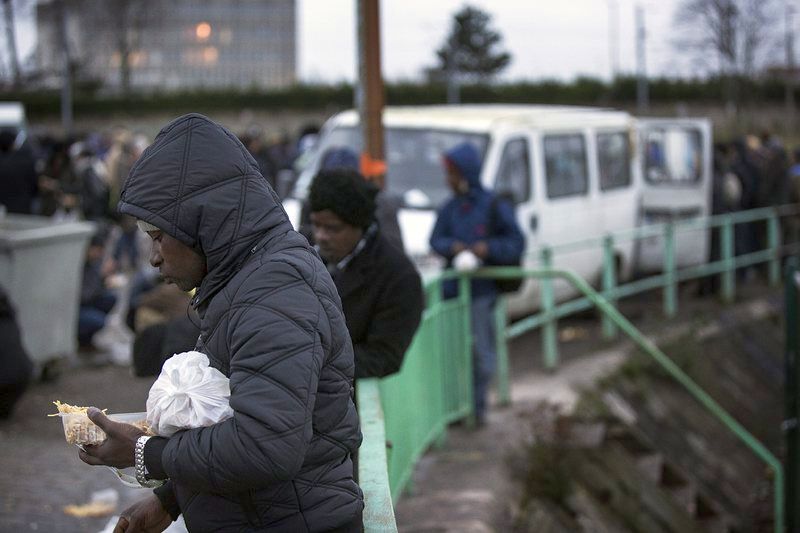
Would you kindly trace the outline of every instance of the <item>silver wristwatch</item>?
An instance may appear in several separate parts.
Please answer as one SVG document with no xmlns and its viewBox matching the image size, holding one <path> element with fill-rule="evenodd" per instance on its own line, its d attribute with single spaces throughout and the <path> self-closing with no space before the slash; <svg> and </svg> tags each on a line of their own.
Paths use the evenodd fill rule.
<svg viewBox="0 0 800 533">
<path fill-rule="evenodd" d="M 152 437 L 150 436 L 141 436 L 136 440 L 134 457 L 135 461 L 134 467 L 135 471 L 135 477 L 137 481 L 142 487 L 149 488 L 155 488 L 165 483 L 161 480 L 151 480 L 147 479 L 148 472 L 144 460 L 144 449 L 146 441 Z"/>
</svg>

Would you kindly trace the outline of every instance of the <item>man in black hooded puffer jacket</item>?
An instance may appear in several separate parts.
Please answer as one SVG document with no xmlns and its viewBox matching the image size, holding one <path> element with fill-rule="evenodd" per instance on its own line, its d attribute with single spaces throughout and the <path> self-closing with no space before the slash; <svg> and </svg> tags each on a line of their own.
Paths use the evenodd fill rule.
<svg viewBox="0 0 800 533">
<path fill-rule="evenodd" d="M 86 463 L 140 468 L 148 479 L 169 479 L 154 495 L 124 511 L 115 531 L 161 531 L 181 512 L 190 531 L 359 531 L 364 498 L 352 475 L 351 456 L 362 440 L 351 392 L 354 367 L 352 349 L 336 288 L 318 257 L 292 228 L 278 198 L 242 144 L 230 132 L 203 116 L 191 113 L 167 125 L 133 167 L 125 183 L 117 209 L 136 218 L 154 241 L 150 259 L 166 280 L 185 290 L 198 287 L 192 303 L 201 318 L 201 332 L 196 349 L 208 355 L 211 365 L 230 377 L 232 418 L 211 426 L 180 431 L 170 438 L 146 437 L 132 426 L 112 422 L 94 408 L 88 416 L 109 434 L 103 445 L 89 447 L 79 455 Z"/>
</svg>

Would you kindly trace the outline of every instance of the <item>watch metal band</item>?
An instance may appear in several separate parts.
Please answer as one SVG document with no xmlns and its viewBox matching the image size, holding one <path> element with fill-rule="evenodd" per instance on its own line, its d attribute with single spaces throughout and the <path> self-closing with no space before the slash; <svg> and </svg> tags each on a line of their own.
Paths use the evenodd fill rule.
<svg viewBox="0 0 800 533">
<path fill-rule="evenodd" d="M 152 437 L 150 436 L 140 436 L 137 440 L 135 446 L 134 463 L 135 477 L 137 481 L 142 487 L 149 488 L 154 488 L 161 485 L 165 482 L 161 480 L 150 480 L 146 477 L 148 473 L 145 465 L 144 456 L 144 450 L 146 442 Z"/>
</svg>

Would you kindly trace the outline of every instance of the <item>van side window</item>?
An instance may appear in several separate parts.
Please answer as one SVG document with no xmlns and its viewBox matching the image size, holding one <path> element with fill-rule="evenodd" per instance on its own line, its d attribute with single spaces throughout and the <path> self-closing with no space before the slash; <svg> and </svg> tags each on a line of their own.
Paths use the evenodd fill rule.
<svg viewBox="0 0 800 533">
<path fill-rule="evenodd" d="M 497 195 L 511 199 L 515 204 L 523 202 L 529 199 L 531 194 L 530 163 L 527 139 L 518 138 L 505 143 L 496 177 L 494 190 Z"/>
<path fill-rule="evenodd" d="M 548 198 L 556 198 L 575 195 L 585 195 L 588 190 L 588 175 L 585 140 L 583 134 L 566 134 L 562 135 L 549 135 L 544 137 L 543 141 L 547 190 Z"/>
<path fill-rule="evenodd" d="M 649 129 L 645 136 L 644 149 L 645 179 L 654 184 L 682 184 L 699 182 L 702 174 L 702 137 L 699 130 L 688 128 L 686 129 Z"/>
<path fill-rule="evenodd" d="M 600 183 L 600 188 L 602 191 L 628 187 L 631 183 L 630 156 L 627 132 L 610 132 L 608 133 L 598 133 L 597 138 L 598 160 Z"/>
</svg>

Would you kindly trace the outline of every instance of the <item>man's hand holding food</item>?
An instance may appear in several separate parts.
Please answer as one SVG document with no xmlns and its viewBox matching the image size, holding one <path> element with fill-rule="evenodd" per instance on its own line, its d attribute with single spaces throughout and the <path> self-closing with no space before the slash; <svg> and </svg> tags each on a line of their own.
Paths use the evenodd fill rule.
<svg viewBox="0 0 800 533">
<path fill-rule="evenodd" d="M 138 438 L 146 434 L 142 429 L 130 424 L 112 421 L 97 408 L 90 407 L 87 412 L 88 418 L 105 432 L 107 437 L 103 444 L 93 445 L 85 445 L 79 453 L 80 459 L 87 464 L 111 466 L 120 469 L 134 466 L 135 458 L 135 445 Z"/>
</svg>

